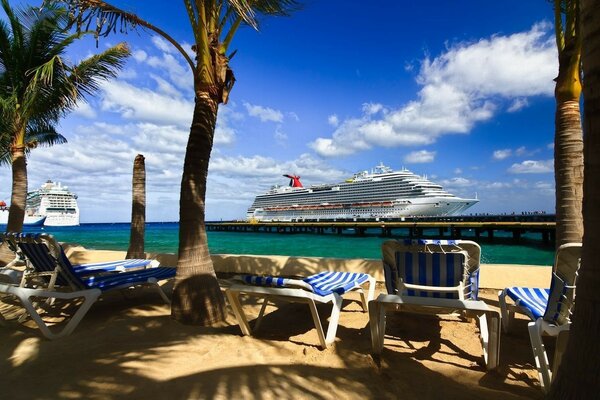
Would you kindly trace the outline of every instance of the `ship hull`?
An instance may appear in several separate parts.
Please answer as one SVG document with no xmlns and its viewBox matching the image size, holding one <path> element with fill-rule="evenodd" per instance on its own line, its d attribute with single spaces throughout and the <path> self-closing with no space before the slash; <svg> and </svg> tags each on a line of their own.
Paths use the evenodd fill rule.
<svg viewBox="0 0 600 400">
<path fill-rule="evenodd" d="M 44 222 L 44 226 L 54 227 L 63 226 L 80 226 L 78 214 L 70 214 L 52 213 L 48 213 Z"/>
<path fill-rule="evenodd" d="M 46 217 L 44 216 L 25 216 L 24 221 L 24 225 L 27 226 L 40 226 L 44 225 L 44 224 Z M 6 225 L 8 222 L 8 216 L 9 212 L 7 208 L 6 210 L 0 210 L 0 225 Z"/>
</svg>

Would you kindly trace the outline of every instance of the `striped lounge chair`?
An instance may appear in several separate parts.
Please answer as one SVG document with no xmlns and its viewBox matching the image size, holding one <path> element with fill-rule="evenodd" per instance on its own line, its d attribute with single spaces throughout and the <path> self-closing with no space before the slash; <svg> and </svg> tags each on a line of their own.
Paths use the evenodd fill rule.
<svg viewBox="0 0 600 400">
<path fill-rule="evenodd" d="M 568 335 L 575 298 L 576 283 L 581 256 L 582 243 L 568 243 L 559 247 L 556 254 L 550 288 L 510 287 L 499 292 L 499 301 L 502 317 L 502 324 L 504 331 L 508 330 L 515 312 L 526 315 L 531 321 L 528 325 L 528 329 L 536 365 L 540 378 L 541 387 L 545 392 L 549 389 L 553 374 L 557 369 L 563 354 L 565 342 Z M 556 336 L 558 340 L 554 357 L 553 366 L 551 370 L 542 339 L 542 335 Z M 507 298 L 511 300 L 507 303 Z"/>
<path fill-rule="evenodd" d="M 486 303 L 477 299 L 480 256 L 481 250 L 477 243 L 464 240 L 440 240 L 410 239 L 385 241 L 382 246 L 383 264 L 387 294 L 382 294 L 369 305 L 371 335 L 374 354 L 380 354 L 383 350 L 386 325 L 386 311 L 407 311 L 423 313 L 450 313 L 458 311 L 478 318 L 484 358 L 488 369 L 496 368 L 498 364 L 500 328 L 500 314 L 488 307 Z"/>
<path fill-rule="evenodd" d="M 361 296 L 363 310 L 367 312 L 368 302 L 374 298 L 375 281 L 370 275 L 363 273 L 335 272 L 326 271 L 303 279 L 250 275 L 239 275 L 234 278 L 235 283 L 226 290 L 226 295 L 233 310 L 243 335 L 251 335 L 251 329 L 239 298 L 242 294 L 264 298 L 254 329 L 258 329 L 269 300 L 276 298 L 290 302 L 308 303 L 319 338 L 320 345 L 324 349 L 335 340 L 342 303 L 342 296 L 349 291 L 358 291 Z M 332 310 L 326 336 L 323 330 L 316 306 L 316 303 L 332 303 Z M 368 293 L 366 297 L 362 287 L 368 283 Z"/>
<path fill-rule="evenodd" d="M 175 268 L 165 267 L 143 268 L 154 264 L 149 260 L 136 260 L 131 263 L 123 262 L 79 265 L 75 266 L 70 263 L 62 248 L 51 235 L 43 234 L 1 234 L 2 239 L 10 244 L 12 248 L 19 251 L 26 261 L 26 272 L 20 284 L 0 283 L 0 294 L 10 295 L 17 298 L 40 329 L 43 335 L 51 340 L 68 335 L 74 330 L 92 305 L 102 293 L 112 290 L 143 286 L 149 286 L 155 289 L 166 303 L 171 302 L 157 282 L 175 277 Z M 55 332 L 51 331 L 38 312 L 37 308 L 39 299 L 47 299 L 46 304 L 56 299 L 74 300 L 83 299 L 79 307 L 62 329 Z"/>
</svg>

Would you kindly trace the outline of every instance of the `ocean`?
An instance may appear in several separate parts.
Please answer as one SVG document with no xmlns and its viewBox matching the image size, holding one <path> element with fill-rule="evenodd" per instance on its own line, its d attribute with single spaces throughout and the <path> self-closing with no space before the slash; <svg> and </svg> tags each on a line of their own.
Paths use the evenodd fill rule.
<svg viewBox="0 0 600 400">
<path fill-rule="evenodd" d="M 357 236 L 350 231 L 342 235 L 332 234 L 317 235 L 313 234 L 246 233 L 238 232 L 208 232 L 208 240 L 211 254 L 245 254 L 303 256 L 345 258 L 364 258 L 379 259 L 381 242 L 391 239 L 378 236 L 378 231 L 369 232 L 364 236 Z M 24 232 L 42 232 L 54 235 L 57 240 L 63 242 L 78 243 L 89 249 L 118 250 L 127 251 L 130 232 L 130 223 L 88 223 L 75 227 L 25 227 Z M 507 264 L 552 265 L 554 253 L 553 246 L 543 245 L 538 235 L 523 235 L 521 244 L 515 246 L 507 232 L 505 237 L 497 232 L 493 243 L 488 243 L 484 240 L 479 241 L 482 248 L 482 263 Z M 145 246 L 146 252 L 176 253 L 178 246 L 178 223 L 146 223 Z M 429 234 L 435 236 L 435 230 Z"/>
</svg>

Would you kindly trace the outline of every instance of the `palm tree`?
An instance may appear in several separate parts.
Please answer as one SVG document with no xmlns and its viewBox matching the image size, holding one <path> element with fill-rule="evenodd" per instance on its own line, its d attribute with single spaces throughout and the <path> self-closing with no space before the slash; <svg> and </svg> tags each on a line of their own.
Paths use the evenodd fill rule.
<svg viewBox="0 0 600 400">
<path fill-rule="evenodd" d="M 91 26 L 97 27 L 97 35 L 106 36 L 118 29 L 125 30 L 141 26 L 160 35 L 177 48 L 192 70 L 195 98 L 195 106 L 186 151 L 181 182 L 179 244 L 177 271 L 172 304 L 172 317 L 181 322 L 189 324 L 209 325 L 224 319 L 224 301 L 215 274 L 208 247 L 205 225 L 205 198 L 207 174 L 219 104 L 226 103 L 235 80 L 228 63 L 234 52 L 227 54 L 233 38 L 242 22 L 257 29 L 257 15 L 285 16 L 296 8 L 296 0 L 183 0 L 195 40 L 192 51 L 196 54 L 193 61 L 179 43 L 161 29 L 133 14 L 100 0 L 48 0 L 44 3 L 65 3 L 74 17 L 74 23 L 78 30 Z"/>
<path fill-rule="evenodd" d="M 600 391 L 600 379 L 598 379 L 598 365 L 600 358 L 600 347 L 597 342 L 600 335 L 600 263 L 595 249 L 600 241 L 600 177 L 600 96 L 600 23 L 600 9 L 595 0 L 581 0 L 582 59 L 584 82 L 584 131 L 585 171 L 583 211 L 585 235 L 583 239 L 582 259 L 577 286 L 576 305 L 568 344 L 551 390 L 550 397 L 555 399 L 588 398 L 597 398 Z"/>
<path fill-rule="evenodd" d="M 75 65 L 69 65 L 63 57 L 66 48 L 83 34 L 68 35 L 64 27 L 69 18 L 65 10 L 53 6 L 42 11 L 34 8 L 16 12 L 10 7 L 8 0 L 2 0 L 2 6 L 8 18 L 8 22 L 0 21 L 0 114 L 2 118 L 0 125 L 0 162 L 12 164 L 12 190 L 7 231 L 21 231 L 24 218 L 27 189 L 27 173 L 26 158 L 30 151 L 38 146 L 48 146 L 66 142 L 66 138 L 56 131 L 56 125 L 61 117 L 76 107 L 78 101 L 98 90 L 98 80 L 113 77 L 130 53 L 125 43 L 117 45 L 100 54 L 91 57 Z"/>
<path fill-rule="evenodd" d="M 556 109 L 555 116 L 555 138 L 554 145 L 556 204 L 556 247 L 569 242 L 581 242 L 583 234 L 583 222 L 581 212 L 583 189 L 583 140 L 580 111 L 581 81 L 581 35 L 579 31 L 579 0 L 554 0 L 555 25 L 556 41 L 558 49 L 559 71 L 555 88 Z"/>
<path fill-rule="evenodd" d="M 145 159 L 143 155 L 139 154 L 135 158 L 133 167 L 132 186 L 132 214 L 129 246 L 126 257 L 127 259 L 138 258 L 145 258 L 144 245 L 145 220 L 146 198 L 146 182 Z"/>
</svg>

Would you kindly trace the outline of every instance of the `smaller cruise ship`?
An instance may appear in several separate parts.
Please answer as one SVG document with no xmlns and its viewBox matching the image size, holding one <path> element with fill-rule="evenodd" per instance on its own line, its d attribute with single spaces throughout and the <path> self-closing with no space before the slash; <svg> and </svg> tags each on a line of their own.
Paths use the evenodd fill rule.
<svg viewBox="0 0 600 400">
<path fill-rule="evenodd" d="M 26 218 L 36 216 L 45 217 L 44 226 L 78 226 L 80 223 L 80 214 L 77 202 L 77 195 L 69 191 L 67 186 L 63 186 L 59 183 L 49 180 L 42 185 L 40 189 L 27 193 Z"/>
<path fill-rule="evenodd" d="M 29 226 L 40 226 L 44 224 L 46 217 L 42 216 L 26 215 L 24 219 L 24 225 Z M 0 200 L 0 225 L 8 225 L 9 208 L 5 202 Z"/>
</svg>

